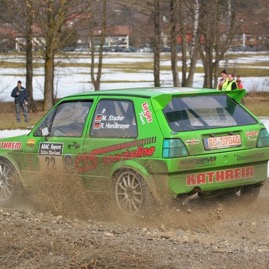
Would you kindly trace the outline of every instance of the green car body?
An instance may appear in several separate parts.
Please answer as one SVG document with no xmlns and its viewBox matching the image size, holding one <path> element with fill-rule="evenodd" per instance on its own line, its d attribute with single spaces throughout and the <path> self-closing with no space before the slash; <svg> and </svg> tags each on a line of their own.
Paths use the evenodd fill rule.
<svg viewBox="0 0 269 269">
<path fill-rule="evenodd" d="M 239 103 L 245 94 L 245 90 L 237 90 L 226 92 L 208 89 L 178 88 L 138 88 L 92 92 L 74 95 L 63 98 L 50 110 L 28 134 L 0 140 L 0 202 L 5 205 L 16 196 L 17 180 L 26 189 L 41 178 L 42 173 L 62 174 L 79 176 L 87 188 L 94 192 L 103 193 L 112 193 L 119 210 L 127 214 L 136 214 L 147 209 L 152 200 L 161 202 L 171 198 L 190 196 L 197 193 L 201 197 L 232 192 L 257 196 L 259 189 L 267 179 L 267 165 L 269 157 L 269 138 L 268 133 L 262 122 L 243 106 Z"/>
</svg>

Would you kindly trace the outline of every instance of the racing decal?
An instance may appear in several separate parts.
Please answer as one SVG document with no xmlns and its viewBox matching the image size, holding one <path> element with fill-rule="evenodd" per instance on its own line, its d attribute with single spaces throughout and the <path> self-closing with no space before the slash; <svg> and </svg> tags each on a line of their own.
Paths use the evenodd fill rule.
<svg viewBox="0 0 269 269">
<path fill-rule="evenodd" d="M 257 131 L 247 131 L 245 134 L 247 138 L 247 141 L 256 141 L 258 137 L 259 132 Z"/>
<path fill-rule="evenodd" d="M 36 140 L 34 139 L 28 139 L 26 145 L 29 146 L 34 146 L 36 142 Z"/>
<path fill-rule="evenodd" d="M 95 169 L 97 167 L 97 163 L 98 161 L 97 156 L 93 155 L 90 153 L 83 153 L 85 154 L 81 154 L 77 155 L 75 162 L 75 169 L 80 173 L 84 173 L 91 170 Z"/>
<path fill-rule="evenodd" d="M 126 117 L 122 116 L 118 115 L 119 116 L 109 115 L 97 114 L 95 117 L 93 128 L 96 129 L 118 129 L 123 130 L 128 129 L 130 128 L 130 124 L 124 124 L 122 123 L 125 118 Z"/>
<path fill-rule="evenodd" d="M 54 170 L 56 167 L 56 161 L 54 157 L 52 156 L 46 156 L 45 159 L 45 163 L 47 171 L 49 169 Z"/>
<path fill-rule="evenodd" d="M 253 166 L 246 166 L 248 167 L 244 167 L 232 169 L 219 170 L 215 171 L 196 173 L 186 175 L 186 185 L 189 186 L 195 186 L 203 184 L 214 183 L 221 183 L 227 181 L 231 181 L 250 178 L 253 178 L 255 174 L 255 170 Z"/>
<path fill-rule="evenodd" d="M 184 141 L 185 144 L 188 145 L 196 145 L 200 143 L 200 140 L 198 139 L 193 139 L 195 138 Z"/>
<path fill-rule="evenodd" d="M 20 150 L 22 146 L 22 143 L 20 142 L 0 142 L 0 149 L 16 150 Z"/>
<path fill-rule="evenodd" d="M 179 168 L 184 167 L 189 167 L 187 168 L 193 167 L 197 167 L 212 166 L 216 164 L 217 157 L 203 157 L 203 158 L 185 159 L 180 161 Z"/>
<path fill-rule="evenodd" d="M 142 105 L 142 112 L 139 113 L 140 119 L 143 125 L 145 124 L 145 118 L 148 124 L 149 123 L 153 121 L 152 116 L 152 112 L 150 111 L 148 102 L 144 102 Z"/>
<path fill-rule="evenodd" d="M 39 155 L 54 156 L 61 156 L 63 151 L 63 143 L 55 143 L 43 142 L 39 144 Z"/>
<path fill-rule="evenodd" d="M 104 156 L 100 157 L 101 164 L 109 164 L 117 162 L 121 160 L 125 160 L 145 157 L 154 155 L 155 150 L 155 146 L 146 147 L 147 144 L 151 144 L 156 143 L 156 137 L 151 137 L 147 138 L 133 141 L 119 144 L 113 145 L 107 147 L 96 149 L 90 152 L 77 155 L 75 161 L 75 168 L 78 172 L 82 173 L 87 172 L 94 169 L 98 166 L 98 156 L 106 153 L 110 153 L 121 150 L 125 150 L 123 152 L 116 154 L 111 154 Z M 133 151 L 128 149 L 136 147 Z"/>
<path fill-rule="evenodd" d="M 144 139 L 134 140 L 129 142 L 117 144 L 101 148 L 96 149 L 91 152 L 91 154 L 96 155 L 108 153 L 110 152 L 117 151 L 125 149 L 134 147 L 143 146 L 149 144 L 155 144 L 156 142 L 156 137 L 150 137 Z"/>
<path fill-rule="evenodd" d="M 237 159 L 237 161 L 256 160 L 262 159 L 262 161 L 265 157 L 265 155 L 262 151 L 262 153 L 257 153 L 249 155 L 235 155 Z"/>
<path fill-rule="evenodd" d="M 113 163 L 121 160 L 125 160 L 139 158 L 151 156 L 153 155 L 155 151 L 155 147 L 153 146 L 149 148 L 143 147 L 139 147 L 136 149 L 132 151 L 126 150 L 125 152 L 114 155 L 108 156 L 103 157 L 103 163 L 106 164 Z"/>
</svg>

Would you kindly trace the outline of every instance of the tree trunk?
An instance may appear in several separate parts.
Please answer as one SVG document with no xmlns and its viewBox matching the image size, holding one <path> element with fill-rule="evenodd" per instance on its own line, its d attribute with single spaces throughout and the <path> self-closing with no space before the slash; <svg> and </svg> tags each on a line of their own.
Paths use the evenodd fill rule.
<svg viewBox="0 0 269 269">
<path fill-rule="evenodd" d="M 99 91 L 100 89 L 102 71 L 103 61 L 103 49 L 105 41 L 106 32 L 107 24 L 107 0 L 103 0 L 102 3 L 102 13 L 101 17 L 102 21 L 101 32 L 100 39 L 100 43 L 98 55 L 98 56 L 97 72 L 95 76 L 95 53 L 94 34 L 93 23 L 90 27 L 90 32 L 91 52 L 91 72 L 90 70 L 92 84 L 93 84 L 95 91 Z"/>
<path fill-rule="evenodd" d="M 170 18 L 171 28 L 170 32 L 171 38 L 171 66 L 173 81 L 173 85 L 174 87 L 178 87 L 180 86 L 180 82 L 178 73 L 177 58 L 177 35 L 176 24 L 177 26 L 176 15 L 178 10 L 177 7 L 177 0 L 171 0 L 170 3 Z"/>
<path fill-rule="evenodd" d="M 27 3 L 27 11 L 26 40 L 26 88 L 28 93 L 29 105 L 28 104 L 29 111 L 36 112 L 37 112 L 37 108 L 33 97 L 33 88 L 32 84 L 33 78 L 33 62 L 32 41 L 32 29 L 33 21 L 31 9 L 32 9 L 32 2 L 28 0 L 26 3 Z"/>
<path fill-rule="evenodd" d="M 154 86 L 156 87 L 160 87 L 160 40 L 161 42 L 160 35 L 161 31 L 160 26 L 160 4 L 159 0 L 154 0 Z"/>
<path fill-rule="evenodd" d="M 45 60 L 45 74 L 44 93 L 44 111 L 48 111 L 54 104 L 53 88 L 54 76 L 54 57 L 53 53 L 49 53 L 51 54 L 48 54 Z"/>
</svg>

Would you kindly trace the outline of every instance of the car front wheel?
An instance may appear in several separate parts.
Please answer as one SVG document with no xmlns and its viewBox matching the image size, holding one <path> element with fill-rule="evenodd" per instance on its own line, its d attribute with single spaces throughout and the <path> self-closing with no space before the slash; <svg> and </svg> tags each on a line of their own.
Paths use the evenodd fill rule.
<svg viewBox="0 0 269 269">
<path fill-rule="evenodd" d="M 8 206 L 12 204 L 15 200 L 19 198 L 19 194 L 22 189 L 22 187 L 18 179 L 19 179 L 18 175 L 15 168 L 14 167 L 10 162 L 4 160 L 0 160 L 0 206 Z"/>
</svg>

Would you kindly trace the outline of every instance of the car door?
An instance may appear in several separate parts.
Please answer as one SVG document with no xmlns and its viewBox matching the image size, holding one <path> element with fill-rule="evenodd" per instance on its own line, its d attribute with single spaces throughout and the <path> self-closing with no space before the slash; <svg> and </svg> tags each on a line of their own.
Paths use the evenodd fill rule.
<svg viewBox="0 0 269 269">
<path fill-rule="evenodd" d="M 91 125 L 89 125 L 89 131 L 84 140 L 83 153 L 77 158 L 76 165 L 77 170 L 84 174 L 84 178 L 85 182 L 92 191 L 101 192 L 106 192 L 110 190 L 111 180 L 111 168 L 116 163 L 121 161 L 123 152 L 127 153 L 128 149 L 130 146 L 129 142 L 134 141 L 138 135 L 136 118 L 135 118 L 133 101 L 125 98 L 113 97 L 100 98 L 93 113 Z"/>
<path fill-rule="evenodd" d="M 25 172 L 29 178 L 34 178 L 42 173 L 65 174 L 71 174 L 76 172 L 75 165 L 76 156 L 82 152 L 84 138 L 87 120 L 93 101 L 94 100 L 89 100 L 71 99 L 60 103 L 49 112 L 47 114 L 33 130 L 30 134 L 25 147 L 24 156 Z M 42 135 L 42 131 L 47 129 L 48 133 L 46 136 Z"/>
</svg>

